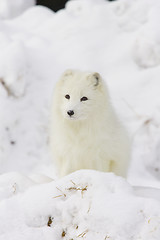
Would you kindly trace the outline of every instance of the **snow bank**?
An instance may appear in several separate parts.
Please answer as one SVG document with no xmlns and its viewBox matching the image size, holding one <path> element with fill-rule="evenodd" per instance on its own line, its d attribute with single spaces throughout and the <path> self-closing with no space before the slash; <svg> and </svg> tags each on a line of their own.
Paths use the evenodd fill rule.
<svg viewBox="0 0 160 240">
<path fill-rule="evenodd" d="M 4 202 L 1 202 L 0 209 L 0 215 L 3 216 L 3 221 L 0 221 L 0 234 L 2 240 L 19 239 L 49 239 L 84 239 L 88 240 L 105 239 L 114 239 L 118 240 L 131 239 L 139 239 L 144 240 L 159 239 L 160 233 L 160 203 L 155 200 L 136 197 L 132 189 L 125 180 L 110 173 L 104 173 L 88 170 L 80 170 L 62 179 L 47 184 L 30 187 L 30 189 L 21 194 L 13 190 L 13 196 Z"/>
</svg>

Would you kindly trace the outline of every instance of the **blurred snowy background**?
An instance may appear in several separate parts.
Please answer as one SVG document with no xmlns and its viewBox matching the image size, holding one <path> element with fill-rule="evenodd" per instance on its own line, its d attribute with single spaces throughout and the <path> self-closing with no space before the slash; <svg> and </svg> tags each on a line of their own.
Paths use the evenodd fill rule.
<svg viewBox="0 0 160 240">
<path fill-rule="evenodd" d="M 119 0 L 111 2 L 104 0 L 74 0 L 67 2 L 66 7 L 56 13 L 45 7 L 35 5 L 35 0 L 0 0 L 0 175 L 0 199 L 3 199 L 0 206 L 0 240 L 57 239 L 80 239 L 145 240 L 160 239 L 160 203 L 153 199 L 142 199 L 135 196 L 129 186 L 120 178 L 107 174 L 102 175 L 91 171 L 74 174 L 62 180 L 58 180 L 51 183 L 36 185 L 34 174 L 41 174 L 56 179 L 56 171 L 50 155 L 48 131 L 51 99 L 54 85 L 63 71 L 67 68 L 96 71 L 100 73 L 108 85 L 113 104 L 122 121 L 127 128 L 132 141 L 132 156 L 128 176 L 128 182 L 132 185 L 139 185 L 160 188 L 160 24 L 160 0 Z M 72 190 L 74 198 L 70 192 L 71 197 L 64 203 L 62 199 L 67 197 L 65 184 L 66 180 L 68 191 Z M 46 223 L 50 219 L 48 225 L 52 225 L 57 216 L 57 228 L 49 228 Z M 77 217 L 75 209 L 82 209 L 82 213 Z M 91 212 L 90 202 L 94 203 L 93 209 L 98 211 Z M 87 196 L 86 190 L 88 185 L 92 186 Z M 99 211 L 99 204 L 106 208 Z M 88 215 L 88 222 L 84 212 L 86 211 Z M 86 194 L 86 198 L 82 198 L 82 194 Z M 83 225 L 77 229 L 78 223 Z M 110 184 L 106 189 L 104 184 Z M 38 181 L 48 179 L 44 177 Z M 55 214 L 51 219 L 51 212 Z M 77 221 L 73 224 L 73 217 Z M 64 213 L 59 214 L 62 208 Z M 78 201 L 79 205 L 73 206 Z M 58 198 L 53 199 L 57 194 Z M 75 231 L 79 231 L 76 236 Z M 62 187 L 63 191 L 57 185 Z"/>
</svg>

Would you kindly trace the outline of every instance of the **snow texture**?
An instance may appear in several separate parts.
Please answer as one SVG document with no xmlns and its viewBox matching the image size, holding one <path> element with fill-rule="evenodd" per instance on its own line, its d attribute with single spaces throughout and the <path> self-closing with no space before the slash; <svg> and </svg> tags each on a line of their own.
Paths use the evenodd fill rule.
<svg viewBox="0 0 160 240">
<path fill-rule="evenodd" d="M 23 12 L 28 8 L 34 5 L 35 4 L 35 0 L 26 0 L 28 1 L 22 0 L 1 0 L 0 3 L 0 18 L 2 19 L 6 19 L 15 17 L 19 15 Z"/>
<path fill-rule="evenodd" d="M 160 32 L 159 28 L 160 14 L 159 16 L 160 6 L 159 0 L 121 0 L 110 2 L 103 0 L 73 0 L 68 2 L 65 9 L 55 13 L 43 6 L 33 6 L 35 1 L 1 0 L 0 7 L 0 126 L 0 240 L 32 239 L 37 240 L 66 239 L 107 240 L 160 240 L 160 98 L 159 94 L 160 82 Z M 102 173 L 89 170 L 77 172 L 58 180 L 56 174 L 56 167 L 53 163 L 49 148 L 49 124 L 52 93 L 55 84 L 61 74 L 66 68 L 72 68 L 99 72 L 108 85 L 113 104 L 122 121 L 127 128 L 132 141 L 132 156 L 127 181 L 110 173 Z"/>
</svg>

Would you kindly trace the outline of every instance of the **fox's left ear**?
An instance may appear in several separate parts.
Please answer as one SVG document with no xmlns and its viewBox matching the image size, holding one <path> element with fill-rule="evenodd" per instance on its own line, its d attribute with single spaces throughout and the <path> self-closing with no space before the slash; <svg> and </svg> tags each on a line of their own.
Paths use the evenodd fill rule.
<svg viewBox="0 0 160 240">
<path fill-rule="evenodd" d="M 93 73 L 88 76 L 88 80 L 89 78 L 93 84 L 94 87 L 96 87 L 100 84 L 101 78 L 100 74 L 96 72 Z"/>
</svg>

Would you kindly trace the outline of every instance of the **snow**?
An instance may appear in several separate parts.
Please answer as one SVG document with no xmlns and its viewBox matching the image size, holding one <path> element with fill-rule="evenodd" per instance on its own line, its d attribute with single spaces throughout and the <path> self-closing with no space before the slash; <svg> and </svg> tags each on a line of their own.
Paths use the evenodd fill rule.
<svg viewBox="0 0 160 240">
<path fill-rule="evenodd" d="M 34 6 L 34 1 L 18 1 L 0 0 L 0 124 L 0 240 L 21 239 L 25 240 L 62 239 L 78 239 L 95 240 L 99 239 L 126 240 L 160 240 L 160 102 L 159 91 L 160 61 L 159 0 L 121 0 L 110 2 L 103 0 L 73 0 L 68 2 L 65 9 L 55 13 L 43 6 Z M 62 72 L 68 68 L 73 68 L 100 72 L 108 85 L 113 104 L 122 121 L 127 128 L 132 141 L 132 156 L 127 181 L 110 173 L 104 173 L 88 170 L 82 170 L 74 173 L 62 179 L 57 179 L 56 168 L 52 159 L 49 147 L 49 122 L 51 99 L 54 86 Z"/>
<path fill-rule="evenodd" d="M 91 170 L 80 170 L 62 179 L 45 184 L 35 185 L 36 184 L 25 186 L 27 180 L 18 175 L 17 178 L 21 179 L 21 183 L 26 189 L 29 188 L 26 192 L 20 195 L 20 182 L 15 186 L 10 187 L 10 194 L 12 190 L 12 193 L 5 201 L 5 206 L 3 200 L 0 206 L 0 215 L 3 216 L 3 221 L 0 222 L 0 231 L 1 239 L 40 239 L 62 239 L 63 234 L 65 239 L 115 239 L 119 240 L 130 239 L 142 239 L 147 240 L 154 239 L 158 239 L 160 235 L 160 202 L 152 199 L 136 197 L 132 188 L 125 180 L 110 173 L 102 173 Z M 8 232 L 8 227 L 10 231 Z"/>
<path fill-rule="evenodd" d="M 34 5 L 35 4 L 35 0 L 26 0 L 28 1 L 20 0 L 1 0 L 0 3 L 0 18 L 3 19 L 11 18 L 15 17 L 19 15 L 23 12 L 28 8 Z"/>
</svg>

